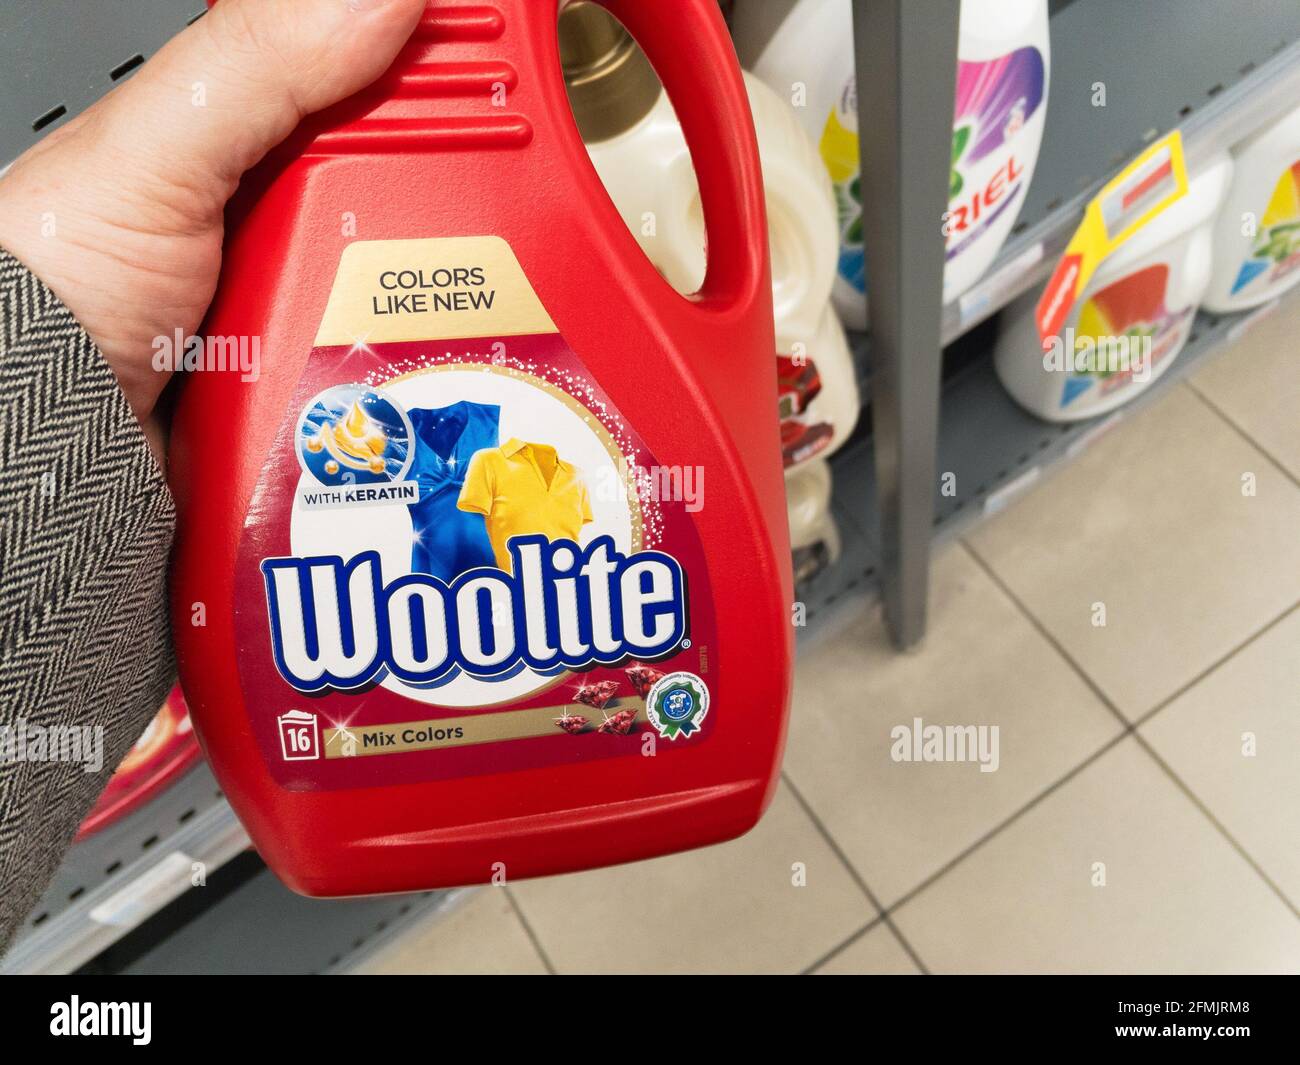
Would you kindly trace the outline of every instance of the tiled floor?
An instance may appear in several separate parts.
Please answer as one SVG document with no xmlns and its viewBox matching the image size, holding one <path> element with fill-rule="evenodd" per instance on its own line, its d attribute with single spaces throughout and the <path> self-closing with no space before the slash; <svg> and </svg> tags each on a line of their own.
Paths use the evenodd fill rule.
<svg viewBox="0 0 1300 1065">
<path fill-rule="evenodd" d="M 770 812 L 753 834 L 727 845 L 632 866 L 478 891 L 460 910 L 406 937 L 369 963 L 369 971 L 1100 972 L 1300 972 L 1300 377 L 1295 371 L 1300 299 L 1291 300 L 1190 379 L 1098 441 L 1079 459 L 935 559 L 929 634 L 921 650 L 901 656 L 889 650 L 877 607 L 858 600 L 802 642 L 784 781 Z M 918 719 L 925 725 L 997 726 L 997 769 L 986 773 L 974 762 L 895 760 L 893 731 Z"/>
</svg>

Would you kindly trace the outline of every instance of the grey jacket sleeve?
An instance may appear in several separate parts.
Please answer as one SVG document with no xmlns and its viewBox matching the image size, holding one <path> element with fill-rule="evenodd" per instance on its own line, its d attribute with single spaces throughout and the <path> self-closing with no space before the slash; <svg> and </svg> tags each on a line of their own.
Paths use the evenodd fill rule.
<svg viewBox="0 0 1300 1065">
<path fill-rule="evenodd" d="M 35 905 L 77 829 L 113 770 L 157 710 L 175 676 L 164 588 L 175 513 L 164 479 L 108 364 L 66 307 L 16 259 L 0 249 L 0 952 Z"/>
</svg>

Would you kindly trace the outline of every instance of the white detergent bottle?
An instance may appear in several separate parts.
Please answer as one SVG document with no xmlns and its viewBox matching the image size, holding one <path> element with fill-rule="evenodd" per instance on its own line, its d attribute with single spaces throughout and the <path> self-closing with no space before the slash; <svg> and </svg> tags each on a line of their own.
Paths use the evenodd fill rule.
<svg viewBox="0 0 1300 1065">
<path fill-rule="evenodd" d="M 757 136 L 763 173 L 770 246 L 778 372 L 781 378 L 782 432 L 787 467 L 830 454 L 850 434 L 858 416 L 859 396 L 853 359 L 841 326 L 830 308 L 837 241 L 836 213 L 831 185 L 815 146 L 789 104 L 755 77 L 744 75 Z M 647 256 L 670 284 L 682 293 L 696 292 L 703 280 L 706 263 L 705 231 L 699 192 L 687 145 L 672 106 L 643 54 L 618 23 L 596 5 L 582 4 L 565 9 L 560 18 L 560 47 L 570 101 L 590 157 L 613 202 Z"/>
<path fill-rule="evenodd" d="M 560 17 L 560 46 L 571 106 L 594 166 L 630 231 L 665 279 L 683 294 L 695 292 L 703 281 L 706 259 L 704 225 L 698 187 L 684 136 L 671 105 L 646 57 L 616 21 L 593 3 L 568 7 Z M 811 344 L 833 284 L 836 231 L 832 192 L 814 146 L 803 132 L 790 106 L 754 77 L 745 77 L 758 140 L 765 186 L 773 279 L 774 313 L 778 335 Z"/>
<path fill-rule="evenodd" d="M 1300 106 L 1232 148 L 1234 171 L 1232 184 L 1214 228 L 1214 263 L 1203 306 L 1218 313 L 1243 310 L 1266 302 L 1300 281 Z"/>
<path fill-rule="evenodd" d="M 828 463 L 818 459 L 786 474 L 786 490 L 790 537 L 796 583 L 805 581 L 839 558 L 841 547 L 840 533 L 831 509 L 832 473 Z"/>
<path fill-rule="evenodd" d="M 1103 414 L 1133 399 L 1167 371 L 1190 334 L 1196 311 L 1210 279 L 1213 255 L 1212 228 L 1232 177 L 1232 160 L 1222 153 L 1190 175 L 1187 193 L 1140 230 L 1098 266 L 1046 352 L 1039 337 L 1036 308 L 1042 290 L 1032 289 L 1003 312 L 994 356 L 997 375 L 1014 399 L 1029 411 L 1049 421 L 1073 421 Z"/>
<path fill-rule="evenodd" d="M 1033 175 L 1046 117 L 1050 56 L 1047 0 L 963 0 L 961 7 L 948 210 L 942 223 L 947 255 L 942 299 L 954 300 L 987 270 L 1013 227 Z M 818 141 L 821 155 L 835 186 L 840 232 L 834 300 L 843 321 L 851 330 L 867 327 L 866 291 L 851 0 L 741 0 L 734 13 L 733 30 L 741 63 L 793 104 L 806 130 Z"/>
<path fill-rule="evenodd" d="M 860 407 L 859 392 L 854 363 L 844 330 L 832 306 L 826 303 L 819 324 L 811 340 L 777 334 L 778 356 L 778 397 L 783 456 L 787 472 L 816 458 L 826 458 L 841 446 L 856 424 Z"/>
</svg>

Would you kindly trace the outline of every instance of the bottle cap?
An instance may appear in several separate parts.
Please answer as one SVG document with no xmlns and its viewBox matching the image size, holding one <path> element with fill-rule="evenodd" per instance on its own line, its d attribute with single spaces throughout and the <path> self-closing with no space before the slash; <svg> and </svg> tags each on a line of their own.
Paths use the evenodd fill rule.
<svg viewBox="0 0 1300 1065">
<path fill-rule="evenodd" d="M 649 112 L 657 100 L 662 87 L 648 59 L 624 28 L 606 10 L 594 3 L 583 2 L 565 8 L 559 19 L 560 54 L 569 100 L 580 132 L 585 142 L 606 140 L 632 127 Z"/>
</svg>

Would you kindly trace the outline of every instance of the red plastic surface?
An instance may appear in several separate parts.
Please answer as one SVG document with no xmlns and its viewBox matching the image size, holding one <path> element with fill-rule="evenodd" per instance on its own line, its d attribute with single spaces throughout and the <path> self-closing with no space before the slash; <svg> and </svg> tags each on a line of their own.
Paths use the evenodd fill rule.
<svg viewBox="0 0 1300 1065">
<path fill-rule="evenodd" d="M 633 31 L 664 81 L 684 128 L 700 182 L 710 254 L 703 291 L 689 300 L 670 289 L 637 247 L 596 176 L 571 116 L 560 71 L 553 0 L 501 0 L 492 5 L 431 4 L 410 44 L 376 86 L 304 124 L 279 153 L 247 176 L 233 206 L 222 280 L 205 328 L 210 335 L 261 336 L 262 376 L 245 384 L 236 373 L 194 373 L 182 393 L 172 435 L 172 485 L 181 512 L 174 581 L 174 618 L 182 681 L 197 731 L 219 781 L 265 860 L 289 886 L 304 894 L 330 896 L 413 890 L 486 881 L 503 866 L 508 878 L 554 873 L 647 857 L 735 837 L 756 823 L 776 787 L 792 668 L 791 583 L 773 359 L 774 342 L 761 177 L 752 123 L 734 51 L 714 0 L 611 1 L 605 5 Z M 344 212 L 355 214 L 358 240 L 496 234 L 507 240 L 560 332 L 664 465 L 700 465 L 707 471 L 705 506 L 695 515 L 715 596 L 719 667 L 710 678 L 715 729 L 708 742 L 669 758 L 623 758 L 433 782 L 336 791 L 292 792 L 272 782 L 253 736 L 238 674 L 232 608 L 235 560 L 254 485 L 309 353 L 347 237 L 339 233 Z M 496 82 L 509 85 L 506 108 L 491 104 Z M 196 602 L 206 606 L 206 626 L 190 624 Z"/>
<path fill-rule="evenodd" d="M 200 750 L 192 729 L 181 689 L 174 687 L 148 728 L 117 768 L 93 808 L 83 821 L 76 837 L 79 842 L 121 819 L 153 798 L 200 759 Z"/>
</svg>

